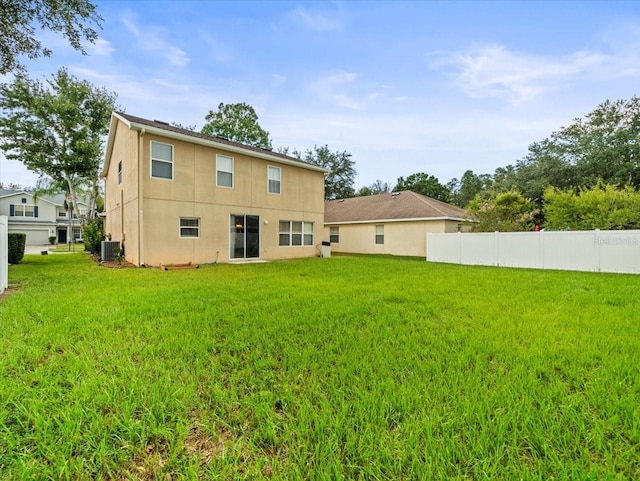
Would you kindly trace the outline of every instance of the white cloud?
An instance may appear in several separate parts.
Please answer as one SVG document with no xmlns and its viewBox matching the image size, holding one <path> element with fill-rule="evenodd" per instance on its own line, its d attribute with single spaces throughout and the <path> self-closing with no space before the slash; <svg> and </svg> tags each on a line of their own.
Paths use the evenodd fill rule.
<svg viewBox="0 0 640 481">
<path fill-rule="evenodd" d="M 93 44 L 88 44 L 85 49 L 91 55 L 97 56 L 106 57 L 110 56 L 115 50 L 109 41 L 99 36 Z"/>
<path fill-rule="evenodd" d="M 322 100 L 338 106 L 353 110 L 359 110 L 363 108 L 363 102 L 348 94 L 346 91 L 358 78 L 358 74 L 350 72 L 345 72 L 341 71 L 317 79 L 311 83 L 311 90 Z"/>
<path fill-rule="evenodd" d="M 431 64 L 433 68 L 449 67 L 453 70 L 454 80 L 469 97 L 479 98 L 505 96 L 513 104 L 518 104 L 535 98 L 550 90 L 555 89 L 559 83 L 570 81 L 577 76 L 587 74 L 601 68 L 610 62 L 608 56 L 599 52 L 580 51 L 571 55 L 554 57 L 530 55 L 525 53 L 511 51 L 504 45 L 476 45 L 463 52 L 457 52 L 444 59 L 440 58 Z"/>
<path fill-rule="evenodd" d="M 320 32 L 343 30 L 346 19 L 344 11 L 342 7 L 339 3 L 333 3 L 336 7 L 333 11 L 323 10 L 312 10 L 308 8 L 298 7 L 289 13 L 289 17 L 293 19 L 297 23 L 301 24 L 307 29 Z"/>
<path fill-rule="evenodd" d="M 167 59 L 173 65 L 179 67 L 184 67 L 189 63 L 190 59 L 187 53 L 169 42 L 165 39 L 166 33 L 165 29 L 158 27 L 152 27 L 148 26 L 142 28 L 138 26 L 132 17 L 128 16 L 123 16 L 122 21 L 125 26 L 134 37 L 138 45 L 142 50 Z"/>
</svg>

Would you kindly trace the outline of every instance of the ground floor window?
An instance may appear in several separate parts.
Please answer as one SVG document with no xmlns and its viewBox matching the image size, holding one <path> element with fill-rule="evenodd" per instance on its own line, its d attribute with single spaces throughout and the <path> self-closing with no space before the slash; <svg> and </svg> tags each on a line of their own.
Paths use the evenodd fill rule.
<svg viewBox="0 0 640 481">
<path fill-rule="evenodd" d="M 375 243 L 378 244 L 384 244 L 384 225 L 376 225 L 375 228 Z"/>
<path fill-rule="evenodd" d="M 291 221 L 279 221 L 279 246 L 313 246 L 313 232 L 314 226 L 313 222 Z"/>
<path fill-rule="evenodd" d="M 331 226 L 333 227 L 330 227 L 330 242 L 333 243 L 339 243 L 339 227 L 335 226 Z"/>
<path fill-rule="evenodd" d="M 199 218 L 180 218 L 180 238 L 199 238 Z"/>
<path fill-rule="evenodd" d="M 74 242 L 76 242 L 82 238 L 81 233 L 81 228 L 79 227 L 73 227 L 73 236 Z"/>
</svg>

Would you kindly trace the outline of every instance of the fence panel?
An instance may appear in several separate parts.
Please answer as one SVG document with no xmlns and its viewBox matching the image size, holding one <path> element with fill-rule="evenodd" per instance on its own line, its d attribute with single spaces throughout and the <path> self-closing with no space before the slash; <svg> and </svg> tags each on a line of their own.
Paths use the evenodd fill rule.
<svg viewBox="0 0 640 481">
<path fill-rule="evenodd" d="M 1 295 L 8 286 L 8 216 L 0 216 L 0 293 Z"/>
<path fill-rule="evenodd" d="M 628 273 L 640 273 L 640 230 L 626 231 L 596 231 L 553 231 L 506 233 L 487 233 L 427 234 L 427 261 L 465 264 L 530 268 Z"/>
</svg>

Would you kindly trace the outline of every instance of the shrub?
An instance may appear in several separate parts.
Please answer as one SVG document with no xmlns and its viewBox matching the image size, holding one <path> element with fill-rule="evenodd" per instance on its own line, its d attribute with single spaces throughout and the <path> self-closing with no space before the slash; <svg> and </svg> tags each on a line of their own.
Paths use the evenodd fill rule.
<svg viewBox="0 0 640 481">
<path fill-rule="evenodd" d="M 23 259 L 25 251 L 26 239 L 26 234 L 22 233 L 8 233 L 8 262 L 11 264 L 17 264 Z"/>
<path fill-rule="evenodd" d="M 50 245 L 52 245 L 56 243 L 56 236 L 49 236 L 48 239 Z"/>
<path fill-rule="evenodd" d="M 101 244 L 105 237 L 103 229 L 102 222 L 98 220 L 93 220 L 84 227 L 83 234 L 83 238 L 85 245 L 85 249 L 91 252 L 91 253 L 100 252 Z"/>
</svg>

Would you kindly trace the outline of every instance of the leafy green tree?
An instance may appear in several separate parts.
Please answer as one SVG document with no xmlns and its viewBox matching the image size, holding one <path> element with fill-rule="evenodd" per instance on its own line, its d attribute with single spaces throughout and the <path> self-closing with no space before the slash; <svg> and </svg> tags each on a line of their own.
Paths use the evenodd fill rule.
<svg viewBox="0 0 640 481">
<path fill-rule="evenodd" d="M 534 226 L 534 218 L 538 210 L 534 202 L 526 198 L 519 192 L 515 190 L 504 192 L 493 192 L 484 196 L 479 194 L 468 204 L 467 209 L 469 216 L 477 222 L 472 230 L 480 232 L 490 232 L 499 231 L 503 232 L 532 230 Z"/>
<path fill-rule="evenodd" d="M 416 173 L 409 175 L 406 179 L 403 177 L 399 177 L 393 191 L 399 191 L 408 190 L 446 202 L 450 202 L 450 191 L 448 187 L 440 183 L 438 179 L 435 176 L 424 173 Z"/>
<path fill-rule="evenodd" d="M 95 6 L 87 0 L 1 0 L 0 5 L 0 72 L 3 75 L 15 70 L 21 70 L 23 67 L 19 60 L 20 56 L 25 55 L 31 59 L 51 55 L 52 51 L 43 45 L 37 37 L 36 30 L 38 26 L 42 29 L 61 33 L 76 50 L 86 53 L 82 45 L 83 40 L 94 43 L 98 36 L 93 26 L 100 27 L 101 18 L 98 14 Z"/>
<path fill-rule="evenodd" d="M 245 103 L 240 103 L 228 104 L 220 103 L 216 112 L 210 110 L 205 118 L 207 122 L 201 132 L 207 135 L 211 135 L 238 142 L 248 145 L 265 149 L 272 150 L 272 143 L 269 137 L 269 132 L 264 130 L 258 123 L 258 117 L 253 107 Z"/>
<path fill-rule="evenodd" d="M 450 192 L 450 201 L 454 204 L 463 208 L 478 194 L 490 188 L 492 181 L 491 175 L 485 174 L 477 175 L 471 170 L 466 170 L 460 181 L 454 178 L 447 184 Z"/>
<path fill-rule="evenodd" d="M 20 72 L 12 83 L 0 85 L 0 108 L 2 112 L 0 119 L 0 145 L 6 153 L 7 158 L 19 160 L 29 169 L 39 174 L 42 179 L 49 178 L 51 184 L 65 191 L 69 203 L 78 214 L 77 191 L 82 186 L 88 186 L 94 200 L 98 190 L 98 177 L 100 162 L 103 156 L 103 137 L 107 134 L 111 111 L 115 109 L 115 94 L 94 86 L 86 81 L 80 81 L 70 74 L 63 67 L 46 84 L 30 79 Z"/>
<path fill-rule="evenodd" d="M 356 173 L 355 167 L 355 163 L 351 158 L 351 154 L 345 151 L 338 151 L 332 152 L 327 145 L 319 147 L 315 145 L 313 149 L 307 150 L 304 155 L 303 160 L 309 163 L 323 167 L 329 171 L 325 177 L 325 199 L 328 200 L 353 197 L 355 193 L 353 186 Z"/>
<path fill-rule="evenodd" d="M 544 194 L 544 205 L 546 216 L 546 227 L 550 229 L 559 230 L 573 229 L 578 230 L 587 230 L 598 229 L 607 230 L 640 228 L 640 193 L 634 188 L 628 185 L 620 189 L 613 185 L 600 182 L 591 188 L 582 188 L 577 191 L 570 189 L 559 189 L 552 187 L 548 187 Z"/>
</svg>

